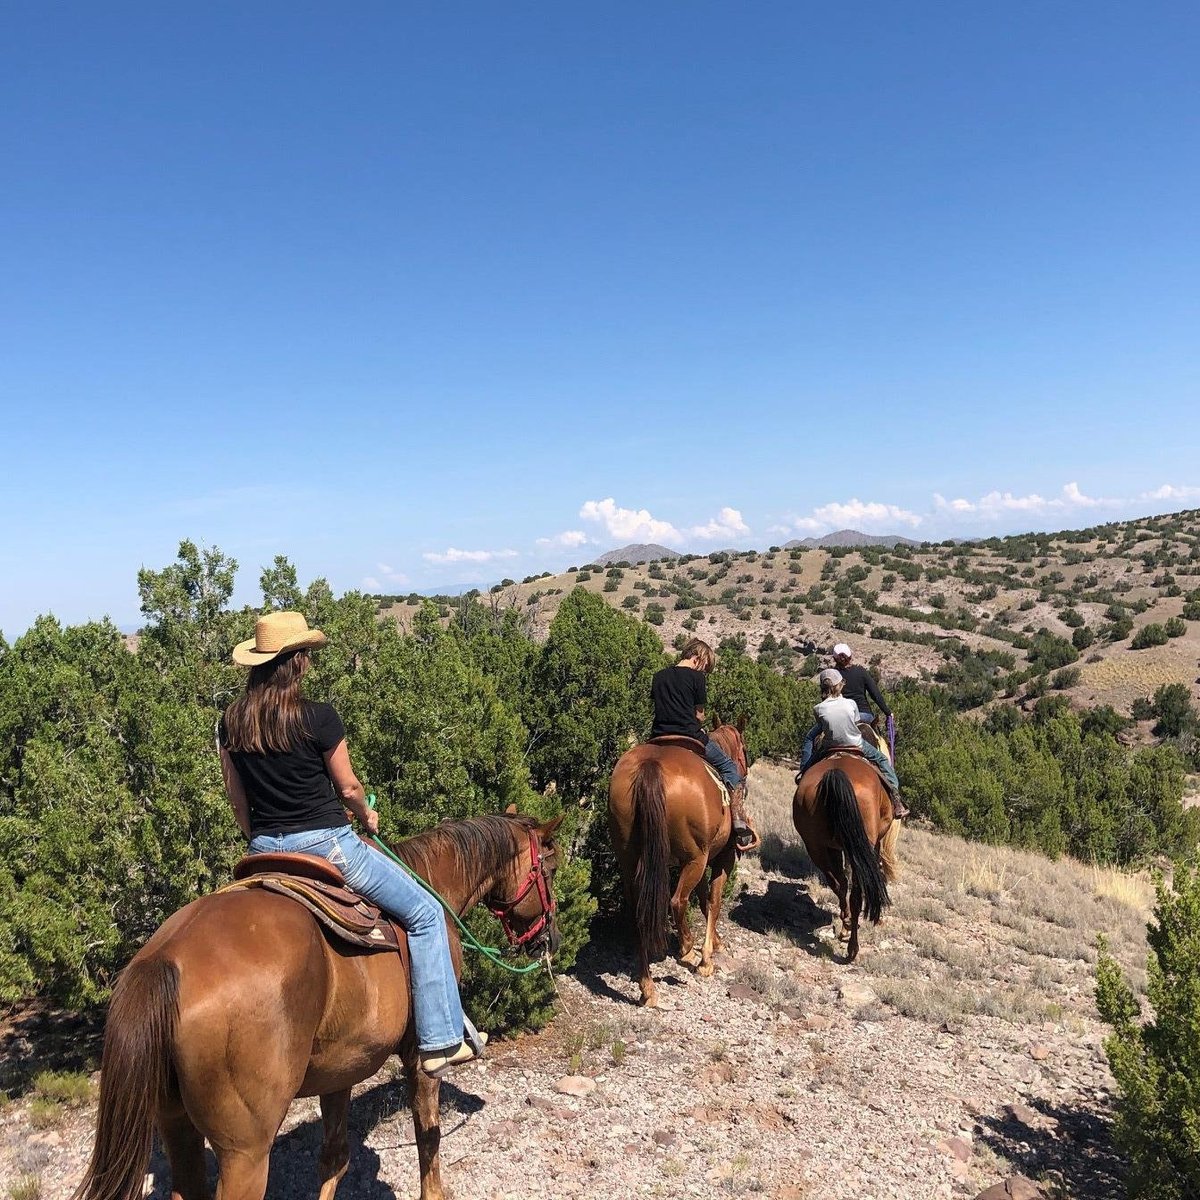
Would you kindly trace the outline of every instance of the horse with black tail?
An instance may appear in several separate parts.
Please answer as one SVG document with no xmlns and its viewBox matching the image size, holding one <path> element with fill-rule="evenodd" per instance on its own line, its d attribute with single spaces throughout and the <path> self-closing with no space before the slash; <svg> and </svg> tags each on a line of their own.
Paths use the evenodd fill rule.
<svg viewBox="0 0 1200 1200">
<path fill-rule="evenodd" d="M 847 962 L 853 962 L 859 951 L 859 925 L 864 906 L 868 920 L 878 925 L 884 908 L 890 903 L 886 884 L 898 876 L 896 845 L 901 823 L 893 819 L 892 802 L 876 769 L 854 752 L 837 752 L 811 766 L 800 778 L 793 800 L 793 821 L 814 864 L 837 897 L 842 928 L 838 936 L 847 943 Z"/>
<path fill-rule="evenodd" d="M 610 783 L 609 823 L 629 910 L 633 917 L 639 956 L 639 981 L 642 1003 L 653 1008 L 657 1003 L 657 989 L 650 972 L 650 962 L 666 953 L 667 919 L 669 908 L 679 936 L 679 961 L 705 978 L 714 974 L 713 954 L 722 946 L 717 930 L 722 891 L 737 856 L 730 807 L 700 754 L 686 746 L 649 743 L 632 748 L 618 761 Z M 740 725 L 725 724 L 711 733 L 745 776 L 746 758 Z M 709 870 L 709 883 L 700 892 L 706 927 L 703 943 L 696 945 L 688 919 L 689 898 Z M 672 893 L 672 865 L 679 865 L 679 879 Z"/>
<path fill-rule="evenodd" d="M 219 1200 L 263 1200 L 272 1144 L 294 1096 L 319 1096 L 325 1137 L 317 1164 L 320 1200 L 331 1200 L 349 1165 L 348 1114 L 352 1087 L 376 1072 L 393 1052 L 400 1055 L 407 1075 L 419 1166 L 421 1200 L 444 1200 L 440 1171 L 439 1079 L 420 1070 L 412 1012 L 407 950 L 375 952 L 348 947 L 332 936 L 306 906 L 276 890 L 227 888 L 196 900 L 170 917 L 136 955 L 117 981 L 106 1024 L 96 1138 L 91 1163 L 72 1200 L 140 1200 L 156 1130 L 170 1162 L 172 1200 L 208 1200 L 205 1141 L 212 1146 L 219 1166 Z M 445 823 L 393 847 L 396 855 L 440 894 L 449 910 L 460 916 L 482 902 L 498 916 L 514 944 L 553 952 L 560 943 L 552 888 L 558 858 L 554 837 L 562 817 L 545 823 L 507 813 Z M 460 963 L 459 942 L 451 935 L 456 966 Z"/>
</svg>

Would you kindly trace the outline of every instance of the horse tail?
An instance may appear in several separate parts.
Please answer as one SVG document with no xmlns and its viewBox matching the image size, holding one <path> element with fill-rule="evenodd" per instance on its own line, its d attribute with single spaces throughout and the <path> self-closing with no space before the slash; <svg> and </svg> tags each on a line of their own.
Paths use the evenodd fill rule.
<svg viewBox="0 0 1200 1200">
<path fill-rule="evenodd" d="M 899 878 L 900 870 L 896 848 L 901 828 L 901 821 L 893 819 L 880 844 L 880 857 L 881 867 L 885 880 L 890 883 Z"/>
<path fill-rule="evenodd" d="M 663 775 L 660 762 L 648 758 L 637 768 L 632 787 L 632 800 L 636 824 L 641 843 L 641 850 L 635 874 L 636 904 L 636 925 L 643 949 L 650 959 L 660 957 L 666 950 L 666 926 L 669 896 L 669 851 Z"/>
<path fill-rule="evenodd" d="M 145 1175 L 151 1152 L 155 1122 L 173 1078 L 172 1051 L 178 1017 L 179 972 L 175 964 L 155 957 L 132 962 L 122 973 L 115 987 L 107 1018 L 101 1066 L 101 1082 L 96 1136 L 92 1155 L 85 1176 L 70 1200 L 141 1200 Z"/>
<path fill-rule="evenodd" d="M 884 906 L 890 903 L 885 879 L 878 860 L 877 852 L 868 839 L 855 790 L 848 776 L 839 769 L 831 769 L 820 779 L 816 799 L 823 808 L 835 838 L 840 842 L 848 860 L 856 883 L 862 888 L 866 915 L 874 923 L 879 923 Z"/>
</svg>

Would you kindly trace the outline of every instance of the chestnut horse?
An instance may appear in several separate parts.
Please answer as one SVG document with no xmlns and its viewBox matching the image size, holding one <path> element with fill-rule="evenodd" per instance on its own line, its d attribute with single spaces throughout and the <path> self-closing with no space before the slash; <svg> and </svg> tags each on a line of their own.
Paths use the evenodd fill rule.
<svg viewBox="0 0 1200 1200">
<path fill-rule="evenodd" d="M 351 1087 L 375 1073 L 392 1053 L 400 1053 L 406 1070 L 419 1159 L 422 1200 L 442 1200 L 439 1160 L 439 1081 L 418 1070 L 406 960 L 394 952 L 367 952 L 332 943 L 310 912 L 290 898 L 257 888 L 200 897 L 170 917 L 131 960 L 115 986 L 106 1024 L 96 1141 L 87 1173 L 72 1200 L 139 1200 L 156 1126 L 170 1162 L 173 1200 L 204 1200 L 208 1195 L 203 1142 L 210 1142 L 219 1164 L 218 1200 L 263 1200 L 271 1147 L 293 1097 L 319 1095 L 325 1136 L 318 1164 L 320 1200 L 331 1200 L 348 1164 L 347 1121 Z M 511 938 L 537 928 L 536 938 L 552 953 L 559 941 L 551 889 L 557 863 L 553 837 L 562 817 L 541 826 L 529 817 L 489 815 L 441 825 L 394 847 L 398 855 L 429 882 L 460 915 L 484 900 L 500 915 Z M 452 936 L 456 970 L 462 951 Z"/>
<path fill-rule="evenodd" d="M 859 952 L 859 923 L 865 900 L 867 918 L 877 925 L 889 900 L 886 882 L 897 877 L 895 846 L 901 824 L 893 819 L 893 804 L 876 769 L 859 755 L 836 752 L 812 765 L 800 778 L 793 800 L 793 821 L 811 859 L 838 898 L 842 940 L 848 941 L 847 962 L 853 962 Z"/>
<path fill-rule="evenodd" d="M 680 865 L 679 880 L 669 901 L 679 938 L 679 960 L 705 978 L 713 974 L 712 954 L 721 946 L 717 925 L 723 888 L 735 860 L 736 848 L 731 833 L 731 809 L 722 804 L 721 793 L 698 753 L 682 746 L 647 743 L 627 751 L 618 762 L 610 783 L 609 824 L 629 910 L 633 915 L 639 954 L 641 1002 L 650 1007 L 657 1005 L 657 990 L 650 974 L 649 962 L 665 953 L 671 863 Z M 721 725 L 710 735 L 731 758 L 744 776 L 747 770 L 741 718 L 738 723 Z M 712 868 L 707 890 L 701 890 L 701 906 L 706 918 L 706 931 L 701 949 L 695 946 L 688 918 L 689 898 L 708 868 Z"/>
</svg>

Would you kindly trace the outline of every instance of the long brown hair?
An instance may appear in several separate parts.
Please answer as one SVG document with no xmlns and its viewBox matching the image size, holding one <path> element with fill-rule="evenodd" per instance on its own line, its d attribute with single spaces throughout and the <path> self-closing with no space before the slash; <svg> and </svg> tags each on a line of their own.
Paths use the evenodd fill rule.
<svg viewBox="0 0 1200 1200">
<path fill-rule="evenodd" d="M 706 674 L 710 673 L 715 667 L 715 655 L 710 645 L 706 642 L 698 638 L 692 638 L 684 645 L 677 662 L 690 658 L 696 659 L 699 670 Z"/>
<path fill-rule="evenodd" d="M 303 720 L 304 711 L 301 689 L 302 678 L 310 654 L 306 648 L 282 655 L 268 663 L 251 668 L 244 693 L 228 707 L 224 716 L 226 745 L 230 750 L 255 753 L 286 752 L 310 736 Z"/>
</svg>

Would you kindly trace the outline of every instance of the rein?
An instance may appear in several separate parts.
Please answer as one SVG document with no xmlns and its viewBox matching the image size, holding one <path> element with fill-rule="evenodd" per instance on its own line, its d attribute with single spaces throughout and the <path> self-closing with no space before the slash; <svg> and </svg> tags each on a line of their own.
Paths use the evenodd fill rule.
<svg viewBox="0 0 1200 1200">
<path fill-rule="evenodd" d="M 555 902 L 546 884 L 544 871 L 534 835 L 530 831 L 531 863 L 530 872 L 514 899 L 501 907 L 487 906 L 499 918 L 513 948 L 523 945 L 543 930 L 555 908 Z M 398 856 L 376 835 L 371 835 L 371 842 L 397 864 L 416 882 L 440 903 L 457 925 L 465 945 L 478 952 L 499 968 L 517 975 L 526 975 L 541 968 L 541 959 L 522 967 L 515 967 L 504 961 L 502 950 L 480 943 L 449 903 L 429 883 Z M 509 921 L 509 914 L 536 883 L 544 911 L 526 934 L 516 937 Z M 373 811 L 376 805 L 376 797 L 372 793 L 368 798 L 368 805 Z"/>
</svg>

